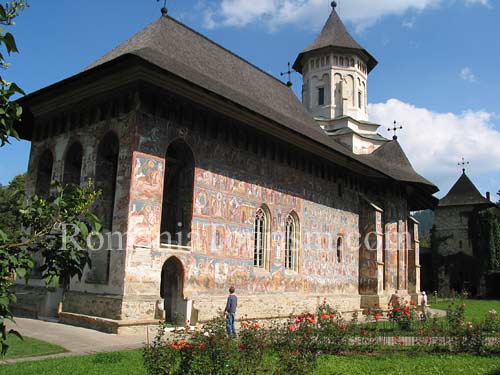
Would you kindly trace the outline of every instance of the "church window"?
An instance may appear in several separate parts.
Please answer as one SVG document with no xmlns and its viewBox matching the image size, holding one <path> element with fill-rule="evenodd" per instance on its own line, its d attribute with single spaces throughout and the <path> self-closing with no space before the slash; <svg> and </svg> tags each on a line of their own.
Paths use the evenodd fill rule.
<svg viewBox="0 0 500 375">
<path fill-rule="evenodd" d="M 161 239 L 162 243 L 179 245 L 180 246 L 190 246 L 193 200 L 195 160 L 192 152 L 189 146 L 183 140 L 176 140 L 169 145 L 166 156 L 161 226 Z"/>
<path fill-rule="evenodd" d="M 354 64 L 354 59 L 351 58 L 350 62 L 350 66 L 353 67 L 354 67 L 355 63 Z"/>
<path fill-rule="evenodd" d="M 342 262 L 342 250 L 343 242 L 342 237 L 338 237 L 337 242 L 336 252 L 337 254 L 337 261 L 338 263 Z"/>
<path fill-rule="evenodd" d="M 340 66 L 343 66 L 344 64 L 344 58 L 342 57 L 340 57 Z"/>
<path fill-rule="evenodd" d="M 319 89 L 318 87 L 318 105 L 321 106 L 325 104 L 325 91 L 324 87 L 320 87 Z"/>
<path fill-rule="evenodd" d="M 362 97 L 362 93 L 360 90 L 358 93 L 358 105 L 361 110 L 362 106 L 362 101 L 363 101 Z"/>
<path fill-rule="evenodd" d="M 46 150 L 42 154 L 38 163 L 37 175 L 36 177 L 35 194 L 42 198 L 48 198 L 50 193 L 53 165 L 53 156 L 51 150 Z"/>
<path fill-rule="evenodd" d="M 270 213 L 268 208 L 265 205 L 257 210 L 255 218 L 254 227 L 254 267 L 266 269 L 269 258 L 269 254 L 270 218 Z"/>
<path fill-rule="evenodd" d="M 314 60 L 311 60 L 310 63 L 310 69 L 314 69 Z"/>
<path fill-rule="evenodd" d="M 82 164 L 83 150 L 82 145 L 78 142 L 74 142 L 68 149 L 64 160 L 64 164 L 63 185 L 80 185 Z"/>
<path fill-rule="evenodd" d="M 336 56 L 334 56 L 334 60 L 332 61 L 334 61 L 334 65 L 337 66 L 338 64 L 338 57 Z"/>
<path fill-rule="evenodd" d="M 318 57 L 316 60 L 316 68 L 319 68 L 320 64 L 320 60 Z"/>
<path fill-rule="evenodd" d="M 327 56 L 326 59 L 326 65 L 329 65 L 330 63 L 330 56 Z"/>
<path fill-rule="evenodd" d="M 285 267 L 286 269 L 298 272 L 299 266 L 299 258 L 300 230 L 298 218 L 295 212 L 292 211 L 286 218 L 285 248 Z"/>
</svg>

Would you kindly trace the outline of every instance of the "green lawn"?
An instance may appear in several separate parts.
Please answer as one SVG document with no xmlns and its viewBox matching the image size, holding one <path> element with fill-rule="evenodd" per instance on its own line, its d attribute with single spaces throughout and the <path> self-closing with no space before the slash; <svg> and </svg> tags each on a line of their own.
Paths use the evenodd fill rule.
<svg viewBox="0 0 500 375">
<path fill-rule="evenodd" d="M 59 346 L 35 339 L 27 337 L 23 337 L 23 340 L 13 335 L 9 335 L 7 342 L 9 346 L 7 354 L 5 357 L 0 357 L 0 359 L 9 359 L 23 357 L 28 357 L 37 356 L 60 353 L 65 352 L 65 349 Z"/>
<path fill-rule="evenodd" d="M 410 375 L 455 375 L 459 374 L 470 375 L 496 375 L 500 374 L 500 358 L 451 355 L 414 355 L 410 356 L 398 355 L 370 356 L 323 357 L 320 361 L 319 368 L 314 375 L 356 375 L 375 374 L 394 375 L 399 374 Z"/>
<path fill-rule="evenodd" d="M 439 355 L 419 355 L 407 356 L 401 354 L 397 355 L 365 356 L 326 356 L 321 358 L 318 369 L 314 375 L 358 375 L 372 374 L 391 375 L 395 374 L 428 375 L 466 374 L 471 375 L 495 375 L 500 373 L 500 358 L 486 357 Z M 80 357 L 69 357 L 38 362 L 22 363 L 11 365 L 0 365 L 0 374 L 5 375 L 38 375 L 42 374 L 61 375 L 147 375 L 142 366 L 142 357 L 140 349 L 139 350 L 102 354 Z"/>
<path fill-rule="evenodd" d="M 453 301 L 457 304 L 464 303 L 466 306 L 465 311 L 465 315 L 467 320 L 480 320 L 484 318 L 488 311 L 495 309 L 500 315 L 500 300 L 481 300 L 470 299 L 466 300 L 459 300 Z M 433 302 L 432 297 L 429 302 L 432 308 L 446 310 L 451 302 L 450 300 L 440 300 L 436 303 Z"/>
</svg>

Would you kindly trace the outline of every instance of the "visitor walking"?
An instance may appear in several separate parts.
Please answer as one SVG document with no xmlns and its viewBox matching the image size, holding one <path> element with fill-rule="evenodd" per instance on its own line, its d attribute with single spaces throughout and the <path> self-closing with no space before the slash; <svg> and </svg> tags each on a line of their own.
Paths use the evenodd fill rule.
<svg viewBox="0 0 500 375">
<path fill-rule="evenodd" d="M 236 337 L 236 332 L 234 323 L 235 321 L 235 316 L 237 305 L 237 296 L 233 293 L 235 293 L 235 288 L 230 286 L 229 290 L 229 294 L 224 312 L 226 319 L 226 324 L 227 334 L 231 337 Z"/>
</svg>

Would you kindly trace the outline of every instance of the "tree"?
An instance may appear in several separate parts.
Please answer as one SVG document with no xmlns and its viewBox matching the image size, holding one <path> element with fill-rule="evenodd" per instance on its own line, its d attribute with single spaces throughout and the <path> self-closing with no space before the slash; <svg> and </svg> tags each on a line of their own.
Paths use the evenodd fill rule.
<svg viewBox="0 0 500 375">
<path fill-rule="evenodd" d="M 19 138 L 16 127 L 22 114 L 22 107 L 11 98 L 17 94 L 25 95 L 23 91 L 16 83 L 6 81 L 3 76 L 0 76 L 0 147 L 8 143 L 10 137 Z M 17 53 L 19 52 L 13 35 L 4 28 L 14 25 L 14 19 L 18 16 L 20 11 L 24 10 L 28 5 L 27 0 L 14 1 L 14 0 L 0 5 L 0 48 L 4 47 L 5 51 L 4 53 L 0 53 L 0 68 L 7 69 L 9 65 L 5 59 L 5 52 L 9 55 L 12 53 Z"/>
<path fill-rule="evenodd" d="M 76 276 L 81 278 L 85 267 L 91 263 L 86 245 L 90 234 L 101 231 L 101 225 L 98 219 L 91 211 L 99 192 L 95 192 L 91 180 L 83 187 L 54 185 L 55 194 L 46 199 L 36 196 L 27 201 L 24 193 L 23 178 L 19 177 L 13 180 L 9 186 L 0 188 L 0 246 L 0 354 L 5 354 L 8 348 L 6 341 L 9 333 L 20 335 L 13 330 L 7 333 L 6 320 L 14 321 L 10 306 L 17 298 L 10 288 L 18 277 L 28 280 L 35 266 L 33 258 L 34 254 L 40 252 L 44 258 L 44 263 L 41 268 L 43 278 L 47 284 L 61 285 L 64 291 L 68 289 L 72 278 Z M 22 117 L 22 107 L 12 99 L 17 94 L 25 95 L 23 91 L 14 83 L 7 81 L 0 75 L 0 148 L 8 144 L 11 137 L 18 139 L 17 127 Z M 28 5 L 26 0 L 16 1 L 12 0 L 0 5 L 0 47 L 4 52 L 0 51 L 0 68 L 9 68 L 5 58 L 5 52 L 9 55 L 18 51 L 14 36 L 3 28 L 14 25 L 14 20 Z"/>
<path fill-rule="evenodd" d="M 6 332 L 5 320 L 13 321 L 13 316 L 8 306 L 16 301 L 16 296 L 10 289 L 17 277 L 28 280 L 35 266 L 33 255 L 40 251 L 45 260 L 41 268 L 42 277 L 48 284 L 61 285 L 64 292 L 68 289 L 72 278 L 76 276 L 81 278 L 85 267 L 91 263 L 87 249 L 87 243 L 91 234 L 100 232 L 101 226 L 99 219 L 91 212 L 99 193 L 94 191 L 92 182 L 88 181 L 87 185 L 83 187 L 75 186 L 62 186 L 55 184 L 56 193 L 47 199 L 35 196 L 29 203 L 23 204 L 19 211 L 20 229 L 12 228 L 8 233 L 0 227 L 0 340 L 2 353 L 5 353 L 8 347 L 6 343 L 7 334 L 16 332 Z"/>
</svg>

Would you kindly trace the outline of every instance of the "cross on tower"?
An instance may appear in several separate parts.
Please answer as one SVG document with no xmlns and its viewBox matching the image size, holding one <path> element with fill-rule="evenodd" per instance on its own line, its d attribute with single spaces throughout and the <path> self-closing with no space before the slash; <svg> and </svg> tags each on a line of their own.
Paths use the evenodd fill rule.
<svg viewBox="0 0 500 375">
<path fill-rule="evenodd" d="M 164 0 L 164 5 L 161 9 L 161 12 L 162 16 L 167 16 L 168 10 L 166 6 L 166 4 L 167 0 Z M 157 0 L 157 2 L 159 2 L 162 0 Z"/>
<path fill-rule="evenodd" d="M 465 166 L 471 164 L 468 161 L 466 162 L 464 157 L 462 157 L 462 161 L 458 163 L 459 167 L 461 164 L 463 173 L 465 173 L 466 169 Z"/>
<path fill-rule="evenodd" d="M 291 79 L 291 75 L 293 72 L 292 68 L 291 70 L 291 65 L 289 61 L 288 63 L 288 71 L 280 73 L 280 76 L 288 75 L 288 80 L 286 84 L 288 87 L 292 87 L 293 83 L 292 85 Z"/>
<path fill-rule="evenodd" d="M 398 122 L 394 121 L 394 126 L 391 130 L 391 128 L 388 128 L 388 131 L 393 131 L 394 133 L 393 140 L 397 140 L 397 132 L 398 130 L 402 130 L 403 128 L 403 126 L 399 126 L 399 128 L 398 129 L 397 123 Z"/>
</svg>

